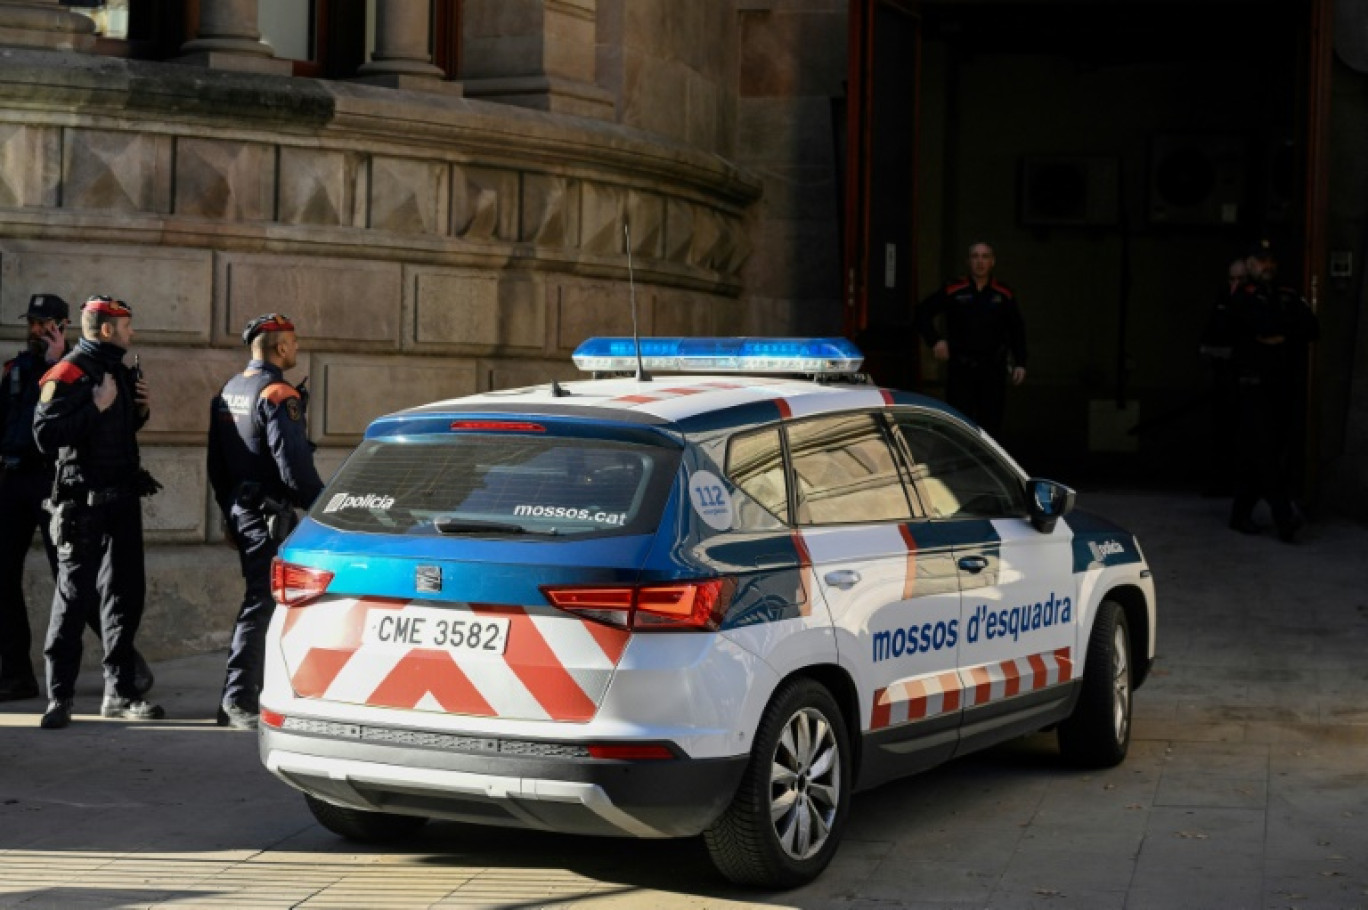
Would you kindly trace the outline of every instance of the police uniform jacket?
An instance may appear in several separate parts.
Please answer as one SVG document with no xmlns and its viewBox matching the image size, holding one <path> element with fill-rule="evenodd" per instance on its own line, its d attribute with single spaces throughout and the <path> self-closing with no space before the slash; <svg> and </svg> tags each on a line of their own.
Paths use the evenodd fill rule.
<svg viewBox="0 0 1368 910">
<path fill-rule="evenodd" d="M 263 494 L 306 509 L 324 488 L 313 463 L 312 447 L 307 438 L 304 399 L 296 388 L 285 381 L 279 367 L 256 358 L 249 363 L 246 371 L 231 378 L 211 403 L 208 470 L 215 497 L 224 515 L 229 515 L 241 483 L 257 482 Z"/>
<path fill-rule="evenodd" d="M 1014 366 L 1025 367 L 1027 356 L 1024 325 L 1016 297 L 1008 287 L 991 278 L 980 291 L 970 279 L 962 278 L 947 283 L 921 303 L 916 310 L 915 327 L 927 345 L 932 347 L 944 338 L 949 343 L 951 360 L 977 365 L 1000 364 L 1009 352 Z M 936 328 L 935 319 L 944 316 L 945 330 L 944 335 Z"/>
<path fill-rule="evenodd" d="M 0 376 L 0 459 L 7 468 L 28 471 L 45 471 L 52 469 L 54 459 L 40 452 L 34 437 L 34 413 L 39 400 L 40 379 L 51 365 L 41 356 L 26 349 L 4 365 Z"/>
<path fill-rule="evenodd" d="M 1238 290 L 1231 301 L 1231 316 L 1233 340 L 1233 364 L 1241 380 L 1278 384 L 1299 382 L 1305 370 L 1307 346 L 1318 338 L 1318 324 L 1314 314 L 1294 289 L 1249 281 Z M 1270 343 L 1274 338 L 1282 340 Z"/>
<path fill-rule="evenodd" d="M 101 490 L 127 485 L 140 469 L 140 456 L 136 433 L 148 420 L 149 411 L 137 403 L 134 371 L 121 362 L 126 350 L 110 343 L 81 339 L 75 348 L 41 377 L 39 399 L 34 412 L 33 434 L 40 451 L 57 457 L 58 483 L 65 487 Z M 100 412 L 93 399 L 94 390 L 109 373 L 117 385 L 118 394 L 107 409 Z"/>
</svg>

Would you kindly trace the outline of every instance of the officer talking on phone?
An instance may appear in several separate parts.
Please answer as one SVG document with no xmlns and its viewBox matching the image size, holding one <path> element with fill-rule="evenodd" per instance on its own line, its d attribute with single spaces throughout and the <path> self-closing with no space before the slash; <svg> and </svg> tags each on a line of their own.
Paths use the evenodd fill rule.
<svg viewBox="0 0 1368 910">
<path fill-rule="evenodd" d="M 273 313 L 252 318 L 241 335 L 252 355 L 245 371 L 232 377 L 212 401 L 207 459 L 209 477 L 224 518 L 225 536 L 238 550 L 246 592 L 235 624 L 218 724 L 251 731 L 257 724 L 266 631 L 275 605 L 271 591 L 271 561 L 297 521 L 295 508 L 308 508 L 324 486 L 315 468 L 306 426 L 307 376 L 296 387 L 286 382 L 283 374 L 295 366 L 299 347 L 294 325 L 289 316 Z"/>
</svg>

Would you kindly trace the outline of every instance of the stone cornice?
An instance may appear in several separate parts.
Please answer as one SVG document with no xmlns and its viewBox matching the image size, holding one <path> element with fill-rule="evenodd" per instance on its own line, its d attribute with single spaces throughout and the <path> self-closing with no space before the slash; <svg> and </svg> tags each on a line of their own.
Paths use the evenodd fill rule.
<svg viewBox="0 0 1368 910">
<path fill-rule="evenodd" d="M 614 172 L 619 177 L 685 187 L 723 206 L 742 209 L 761 197 L 761 181 L 723 158 L 627 127 L 594 120 L 481 101 L 349 83 L 200 69 L 189 66 L 6 47 L 0 50 L 0 106 L 35 112 L 78 113 L 90 116 L 155 114 L 169 122 L 253 131 L 267 130 L 285 144 L 296 134 L 325 140 L 330 134 L 391 145 L 399 143 L 448 160 L 492 159 L 507 164 L 549 165 Z"/>
<path fill-rule="evenodd" d="M 110 231 L 134 242 L 287 251 L 496 268 L 513 262 L 524 268 L 623 279 L 622 224 L 630 218 L 638 277 L 665 285 L 733 296 L 741 293 L 740 268 L 751 250 L 742 217 L 761 192 L 759 180 L 720 157 L 614 124 L 487 102 L 354 84 L 274 77 L 34 50 L 0 50 L 0 125 L 12 150 L 0 159 L 0 219 L 10 235 L 114 238 Z"/>
</svg>

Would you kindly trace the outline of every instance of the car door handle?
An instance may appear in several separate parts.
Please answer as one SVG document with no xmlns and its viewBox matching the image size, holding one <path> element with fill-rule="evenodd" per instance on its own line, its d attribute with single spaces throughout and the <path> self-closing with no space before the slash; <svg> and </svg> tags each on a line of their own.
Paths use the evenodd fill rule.
<svg viewBox="0 0 1368 910">
<path fill-rule="evenodd" d="M 959 568 L 972 574 L 976 574 L 982 571 L 989 565 L 989 561 L 986 557 L 978 555 L 961 557 L 957 563 Z"/>
<path fill-rule="evenodd" d="M 835 588 L 843 590 L 848 590 L 861 581 L 861 576 L 857 571 L 851 570 L 835 570 L 827 573 L 824 577 L 825 582 Z"/>
</svg>

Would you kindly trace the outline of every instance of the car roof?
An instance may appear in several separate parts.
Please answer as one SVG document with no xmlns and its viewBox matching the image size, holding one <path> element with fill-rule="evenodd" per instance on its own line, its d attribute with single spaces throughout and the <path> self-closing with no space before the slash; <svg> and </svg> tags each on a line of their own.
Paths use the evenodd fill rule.
<svg viewBox="0 0 1368 910">
<path fill-rule="evenodd" d="M 795 417 L 840 411 L 880 408 L 894 404 L 915 405 L 955 414 L 941 402 L 923 396 L 866 385 L 813 382 L 799 378 L 734 375 L 660 375 L 646 382 L 631 377 L 578 381 L 489 392 L 427 404 L 383 417 L 379 421 L 451 414 L 489 413 L 580 417 L 670 427 L 685 431 L 710 427 L 743 426 L 764 418 Z"/>
</svg>

